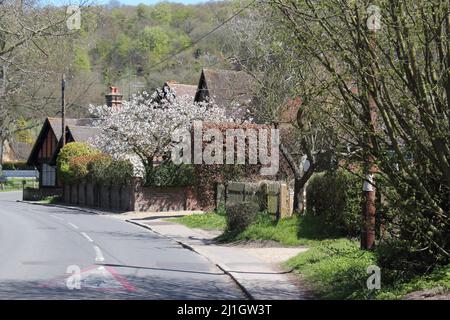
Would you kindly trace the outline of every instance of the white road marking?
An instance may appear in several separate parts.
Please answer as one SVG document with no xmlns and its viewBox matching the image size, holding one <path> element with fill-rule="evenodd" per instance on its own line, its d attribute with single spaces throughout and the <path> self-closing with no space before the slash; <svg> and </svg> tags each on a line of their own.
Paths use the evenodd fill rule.
<svg viewBox="0 0 450 320">
<path fill-rule="evenodd" d="M 70 222 L 67 223 L 75 229 L 79 229 L 78 226 L 77 226 L 74 224 Z"/>
<path fill-rule="evenodd" d="M 60 217 L 52 215 L 49 215 L 52 217 L 59 220 L 64 221 L 64 219 Z"/>
<path fill-rule="evenodd" d="M 98 246 L 94 246 L 94 248 L 96 255 L 95 261 L 98 262 L 104 262 L 104 260 L 105 260 L 101 251 L 99 247 Z"/>
<path fill-rule="evenodd" d="M 81 233 L 89 242 L 93 242 L 93 238 L 92 240 L 85 232 L 81 232 Z"/>
</svg>

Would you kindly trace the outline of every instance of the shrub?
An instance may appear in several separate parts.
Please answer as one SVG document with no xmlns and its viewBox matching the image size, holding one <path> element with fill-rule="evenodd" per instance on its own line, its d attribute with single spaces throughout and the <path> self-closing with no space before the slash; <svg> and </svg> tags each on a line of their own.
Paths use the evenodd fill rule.
<svg viewBox="0 0 450 320">
<path fill-rule="evenodd" d="M 57 161 L 57 165 L 59 177 L 66 183 L 73 183 L 76 179 L 76 173 L 72 170 L 71 163 L 72 159 L 78 157 L 91 155 L 98 154 L 98 151 L 84 143 L 74 142 L 69 143 L 62 148 L 58 156 Z"/>
<path fill-rule="evenodd" d="M 259 208 L 257 204 L 250 202 L 241 202 L 237 203 L 228 205 L 226 209 L 227 213 L 226 219 L 227 225 L 227 232 L 235 232 L 237 233 L 242 232 L 255 221 L 258 215 Z"/>
<path fill-rule="evenodd" d="M 104 185 L 130 185 L 132 180 L 133 174 L 133 165 L 127 160 L 116 160 L 112 159 L 109 155 L 101 154 L 97 154 L 99 155 L 92 156 L 86 167 L 88 179 L 94 183 Z"/>
<path fill-rule="evenodd" d="M 108 155 L 102 154 L 92 159 L 87 165 L 87 168 L 90 180 L 94 183 L 99 184 L 106 184 L 109 182 L 108 175 L 109 167 L 113 159 Z"/>
<path fill-rule="evenodd" d="M 154 167 L 149 177 L 147 178 L 146 185 L 153 186 L 179 186 L 177 187 L 192 186 L 195 180 L 194 173 L 194 169 L 193 165 L 181 164 L 183 165 L 176 165 L 172 163 L 167 163 Z"/>
<path fill-rule="evenodd" d="M 90 155 L 85 155 L 72 158 L 69 162 L 69 166 L 72 176 L 72 181 L 75 182 L 79 182 L 86 181 L 88 178 L 89 173 L 88 168 L 89 163 L 96 157 L 101 156 L 100 154 L 92 154 Z"/>
<path fill-rule="evenodd" d="M 110 185 L 131 185 L 132 180 L 133 176 L 133 166 L 130 161 L 126 160 L 112 160 L 110 164 L 107 169 L 107 173 L 106 177 Z"/>
<path fill-rule="evenodd" d="M 362 196 L 362 181 L 354 175 L 341 169 L 336 171 L 316 174 L 311 179 L 307 187 L 307 207 L 308 214 L 312 214 L 323 218 L 323 222 L 327 225 L 334 228 L 343 235 L 354 236 L 358 235 L 360 231 L 361 221 L 360 223 Z"/>
</svg>

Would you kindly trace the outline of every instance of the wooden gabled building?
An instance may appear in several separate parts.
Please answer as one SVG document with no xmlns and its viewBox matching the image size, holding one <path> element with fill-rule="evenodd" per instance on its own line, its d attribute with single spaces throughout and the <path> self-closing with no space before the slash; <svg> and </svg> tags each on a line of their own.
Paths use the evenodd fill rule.
<svg viewBox="0 0 450 320">
<path fill-rule="evenodd" d="M 62 128 L 62 118 L 53 118 L 50 117 L 46 118 L 36 141 L 29 156 L 27 163 L 30 165 L 35 166 L 39 172 L 39 188 L 51 188 L 58 187 L 57 178 L 56 167 L 51 161 L 56 151 L 61 138 Z M 77 125 L 88 125 L 92 123 L 93 119 L 69 119 L 65 119 L 66 124 Z"/>
<path fill-rule="evenodd" d="M 28 164 L 36 167 L 39 172 L 39 188 L 57 188 L 61 187 L 57 177 L 56 162 L 56 158 L 62 146 L 62 118 L 46 118 L 36 141 L 33 147 L 27 162 Z M 65 118 L 65 136 L 68 143 L 73 141 L 82 142 L 87 142 L 89 138 L 94 136 L 99 132 L 94 126 L 95 118 L 83 118 L 79 119 L 69 118 Z M 105 96 L 107 105 L 111 108 L 120 108 L 122 101 L 122 94 L 120 94 L 117 87 L 109 87 L 110 91 Z"/>
</svg>

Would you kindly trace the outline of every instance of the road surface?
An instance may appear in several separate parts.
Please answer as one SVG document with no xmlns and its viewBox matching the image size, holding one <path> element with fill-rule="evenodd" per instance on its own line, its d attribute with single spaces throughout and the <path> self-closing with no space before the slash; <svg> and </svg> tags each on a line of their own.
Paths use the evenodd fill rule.
<svg viewBox="0 0 450 320">
<path fill-rule="evenodd" d="M 219 269 L 203 257 L 182 247 L 176 243 L 132 224 L 109 217 L 84 213 L 72 210 L 17 202 L 22 194 L 18 192 L 0 192 L 0 299 L 245 299 L 244 295 L 233 281 Z"/>
</svg>

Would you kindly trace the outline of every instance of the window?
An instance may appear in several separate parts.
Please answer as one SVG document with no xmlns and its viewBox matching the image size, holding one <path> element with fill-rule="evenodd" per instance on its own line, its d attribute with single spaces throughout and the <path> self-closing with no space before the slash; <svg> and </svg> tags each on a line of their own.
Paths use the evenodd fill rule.
<svg viewBox="0 0 450 320">
<path fill-rule="evenodd" d="M 43 164 L 42 169 L 42 177 L 41 182 L 42 180 L 42 186 L 52 187 L 56 186 L 56 167 L 48 165 L 49 164 Z"/>
</svg>

